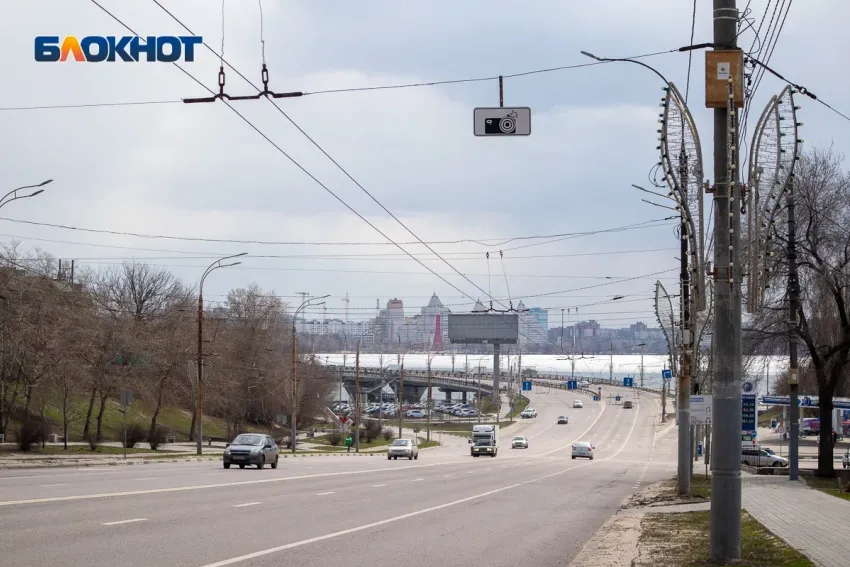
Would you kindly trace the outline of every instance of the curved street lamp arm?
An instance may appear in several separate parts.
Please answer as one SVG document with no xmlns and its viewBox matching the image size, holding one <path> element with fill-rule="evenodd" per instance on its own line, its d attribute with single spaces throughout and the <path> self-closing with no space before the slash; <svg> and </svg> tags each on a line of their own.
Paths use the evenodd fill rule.
<svg viewBox="0 0 850 567">
<path fill-rule="evenodd" d="M 242 262 L 237 262 L 229 264 L 223 265 L 222 266 L 221 262 L 234 258 L 241 257 L 247 255 L 247 252 L 237 254 L 223 257 L 218 259 L 211 264 L 204 272 L 201 278 L 201 287 L 205 278 L 214 270 L 220 268 L 229 267 L 240 264 Z"/>
<path fill-rule="evenodd" d="M 669 82 L 664 75 L 650 65 L 634 59 L 622 58 L 606 58 L 597 56 L 586 51 L 581 51 L 582 54 L 600 62 L 626 62 L 639 65 L 651 71 L 661 78 L 665 84 L 669 84 Z"/>
</svg>

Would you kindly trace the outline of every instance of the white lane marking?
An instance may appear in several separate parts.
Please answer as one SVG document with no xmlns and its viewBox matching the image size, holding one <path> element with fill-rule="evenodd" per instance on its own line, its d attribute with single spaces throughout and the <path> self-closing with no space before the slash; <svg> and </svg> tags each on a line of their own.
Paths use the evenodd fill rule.
<svg viewBox="0 0 850 567">
<path fill-rule="evenodd" d="M 387 486 L 387 484 L 386 484 L 376 484 L 372 486 L 376 488 L 383 487 Z"/>
<path fill-rule="evenodd" d="M 461 504 L 510 490 L 557 476 L 582 467 L 589 466 L 593 462 L 588 462 L 536 478 L 505 486 L 492 490 L 446 503 L 374 522 L 335 532 L 282 545 L 235 557 L 221 561 L 204 565 L 200 567 L 222 567 L 251 560 L 257 558 L 319 542 L 363 531 L 452 507 Z"/>
<path fill-rule="evenodd" d="M 467 471 L 466 470 L 466 474 L 473 474 L 477 471 L 471 470 Z"/>
<path fill-rule="evenodd" d="M 422 478 L 416 478 L 418 479 L 413 479 L 412 482 L 417 482 L 425 480 Z"/>
<path fill-rule="evenodd" d="M 492 471 L 492 468 L 486 468 L 485 471 Z"/>
<path fill-rule="evenodd" d="M 0 482 L 7 480 L 25 479 L 48 478 L 70 477 L 79 476 L 89 476 L 105 474 L 137 474 L 139 470 L 133 470 L 128 467 L 127 470 L 120 470 L 97 468 L 85 468 L 85 472 L 46 474 L 6 476 L 0 476 Z M 156 465 L 146 466 L 146 470 L 153 472 L 161 472 L 185 470 L 204 470 L 204 467 L 199 465 L 187 467 L 181 467 L 153 468 Z"/>
<path fill-rule="evenodd" d="M 447 478 L 452 476 L 452 474 L 446 474 L 443 476 Z"/>
<path fill-rule="evenodd" d="M 325 496 L 334 494 L 336 493 L 332 491 L 330 492 L 317 493 L 316 496 Z"/>
<path fill-rule="evenodd" d="M 537 455 L 531 458 L 547 456 L 551 454 L 565 449 L 572 446 L 576 441 L 580 441 L 587 433 L 593 429 L 604 414 L 607 408 L 607 404 L 603 400 L 601 403 L 602 408 L 599 414 L 596 418 L 587 429 L 583 432 L 575 439 L 568 444 L 550 451 Z"/>
<path fill-rule="evenodd" d="M 85 500 L 106 498 L 169 493 L 219 488 L 245 486 L 299 480 L 376 473 L 383 473 L 408 469 L 416 469 L 457 464 L 468 464 L 469 460 L 459 460 L 421 465 L 409 465 L 394 467 L 390 469 L 386 468 L 371 469 L 309 474 L 285 477 L 268 478 L 246 481 L 239 481 L 198 485 L 117 492 L 38 498 L 8 501 L 0 501 L 0 507 L 29 504 Z"/>
<path fill-rule="evenodd" d="M 107 526 L 119 525 L 124 524 L 140 522 L 147 521 L 147 518 L 135 518 L 137 519 L 132 519 L 110 522 L 101 523 L 102 525 Z"/>
<path fill-rule="evenodd" d="M 44 488 L 55 487 L 67 486 L 70 484 L 68 483 L 60 483 L 58 484 L 50 484 L 42 485 L 40 486 Z"/>
<path fill-rule="evenodd" d="M 234 508 L 248 507 L 258 505 L 262 503 L 260 502 L 247 502 L 249 503 L 245 503 L 233 505 Z"/>
<path fill-rule="evenodd" d="M 136 481 L 145 481 L 154 480 L 158 477 L 142 477 L 144 478 L 138 478 L 134 480 Z"/>
</svg>

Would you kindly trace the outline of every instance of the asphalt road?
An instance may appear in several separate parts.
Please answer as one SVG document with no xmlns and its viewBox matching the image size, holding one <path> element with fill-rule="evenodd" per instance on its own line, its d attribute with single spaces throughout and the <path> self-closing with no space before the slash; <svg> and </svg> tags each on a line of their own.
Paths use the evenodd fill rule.
<svg viewBox="0 0 850 567">
<path fill-rule="evenodd" d="M 485 563 L 493 567 L 527 564 L 543 567 L 565 565 L 627 496 L 646 484 L 669 476 L 675 469 L 675 435 L 654 436 L 659 411 L 656 397 L 643 393 L 631 411 L 582 398 L 585 408 L 571 409 L 573 394 L 555 390 L 532 394 L 532 404 L 539 412 L 537 419 L 523 420 L 503 432 L 497 458 L 471 458 L 465 438 L 442 434 L 443 447 L 423 451 L 417 461 L 389 461 L 382 457 L 310 457 L 281 460 L 278 470 L 223 469 L 220 463 L 161 464 L 103 469 L 16 470 L 0 473 L 0 543 L 4 564 L 18 566 L 138 566 L 167 565 L 205 567 L 224 565 L 375 566 Z M 575 440 L 591 440 L 597 448 L 594 461 L 570 459 L 570 446 Z M 517 433 L 530 438 L 529 450 L 510 450 L 510 438 Z M 556 425 L 557 415 L 569 415 L 569 425 Z"/>
</svg>

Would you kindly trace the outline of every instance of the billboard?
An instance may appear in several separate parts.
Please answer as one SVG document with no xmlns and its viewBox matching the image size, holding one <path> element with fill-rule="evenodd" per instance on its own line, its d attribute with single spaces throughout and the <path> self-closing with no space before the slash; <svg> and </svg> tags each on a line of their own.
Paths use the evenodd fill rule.
<svg viewBox="0 0 850 567">
<path fill-rule="evenodd" d="M 516 344 L 518 337 L 518 314 L 490 313 L 456 314 L 451 312 L 448 316 L 448 334 L 450 342 L 454 344 Z"/>
</svg>

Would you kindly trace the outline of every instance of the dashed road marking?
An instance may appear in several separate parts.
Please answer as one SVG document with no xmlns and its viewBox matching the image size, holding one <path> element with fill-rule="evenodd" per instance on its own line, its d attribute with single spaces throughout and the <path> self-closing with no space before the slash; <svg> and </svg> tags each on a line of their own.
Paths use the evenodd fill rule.
<svg viewBox="0 0 850 567">
<path fill-rule="evenodd" d="M 384 487 L 388 485 L 384 483 L 385 484 L 376 484 L 372 486 L 376 488 L 383 487 Z"/>
<path fill-rule="evenodd" d="M 119 525 L 124 524 L 142 522 L 148 520 L 145 518 L 135 518 L 137 519 L 132 519 L 110 522 L 101 523 L 102 525 L 107 526 Z"/>
<path fill-rule="evenodd" d="M 253 506 L 261 504 L 261 502 L 247 502 L 249 503 L 245 503 L 233 505 L 234 508 L 238 508 L 247 507 Z"/>
<path fill-rule="evenodd" d="M 335 494 L 336 493 L 332 491 L 330 492 L 317 493 L 316 496 L 323 496 Z"/>
<path fill-rule="evenodd" d="M 42 485 L 40 486 L 44 488 L 55 487 L 67 486 L 70 484 L 68 483 L 60 483 L 58 484 L 50 484 Z"/>
</svg>

